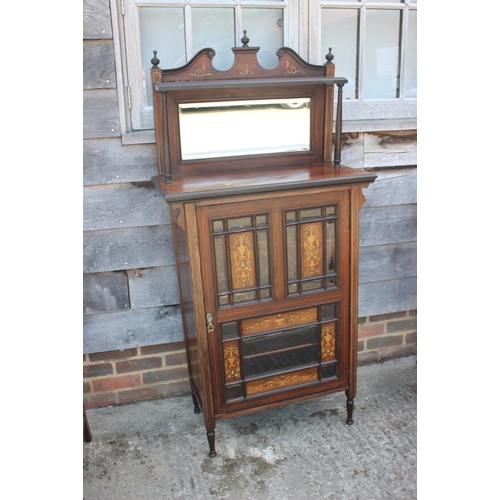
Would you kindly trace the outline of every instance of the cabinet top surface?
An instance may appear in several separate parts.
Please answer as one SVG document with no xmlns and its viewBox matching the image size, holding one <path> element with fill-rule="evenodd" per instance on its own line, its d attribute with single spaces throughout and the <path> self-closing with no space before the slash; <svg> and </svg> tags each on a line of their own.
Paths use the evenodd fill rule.
<svg viewBox="0 0 500 500">
<path fill-rule="evenodd" d="M 318 164 L 300 166 L 295 165 L 288 168 L 282 168 L 248 171 L 209 172 L 205 175 L 192 175 L 180 176 L 168 183 L 160 176 L 156 176 L 152 179 L 156 186 L 163 194 L 167 202 L 186 201 L 193 201 L 201 199 L 248 194 L 253 194 L 307 188 L 365 183 L 371 183 L 377 178 L 376 174 L 360 169 L 344 166 L 333 168 L 330 162 Z"/>
</svg>

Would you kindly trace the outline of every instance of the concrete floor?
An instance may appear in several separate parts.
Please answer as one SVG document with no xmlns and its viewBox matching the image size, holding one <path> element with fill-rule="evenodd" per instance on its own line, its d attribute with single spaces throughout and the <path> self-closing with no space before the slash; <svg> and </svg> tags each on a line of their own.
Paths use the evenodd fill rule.
<svg viewBox="0 0 500 500">
<path fill-rule="evenodd" d="M 228 499 L 235 500 L 332 500 L 417 499 L 417 368 L 414 356 L 358 367 L 358 394 L 355 400 L 354 425 L 345 425 L 345 394 L 337 394 L 217 422 L 216 435 L 217 458 L 210 458 L 202 415 L 194 414 L 191 396 L 187 395 L 126 405 L 87 410 L 93 441 L 83 444 L 83 494 L 86 500 Z"/>
</svg>

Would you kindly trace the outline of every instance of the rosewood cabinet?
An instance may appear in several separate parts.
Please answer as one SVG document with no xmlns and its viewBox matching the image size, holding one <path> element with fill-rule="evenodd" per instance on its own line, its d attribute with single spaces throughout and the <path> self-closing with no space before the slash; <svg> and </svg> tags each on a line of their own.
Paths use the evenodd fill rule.
<svg viewBox="0 0 500 500">
<path fill-rule="evenodd" d="M 259 48 L 244 46 L 235 50 L 235 64 L 230 72 L 218 72 L 212 67 L 210 51 L 199 53 L 186 67 L 176 70 L 160 70 L 154 58 L 153 74 L 159 173 L 153 180 L 170 207 L 191 386 L 195 412 L 203 412 L 211 456 L 215 456 L 215 420 L 344 390 L 347 397 L 347 424 L 352 423 L 353 402 L 356 392 L 358 250 L 358 214 L 364 198 L 361 190 L 376 178 L 374 174 L 340 165 L 340 150 L 331 160 L 334 83 L 341 88 L 346 79 L 334 79 L 331 57 L 325 66 L 310 66 L 289 49 L 281 49 L 279 70 L 263 70 L 254 57 Z M 248 110 L 265 120 L 273 108 L 283 112 L 302 110 L 307 115 L 305 142 L 294 136 L 291 147 L 286 137 L 278 139 L 276 151 L 257 151 L 266 138 L 250 145 L 234 145 L 240 141 L 221 141 L 213 154 L 207 147 L 201 154 L 196 140 L 191 146 L 183 136 L 184 113 L 198 112 L 196 122 L 205 120 L 208 112 L 219 115 L 223 107 L 222 121 L 236 112 L 245 117 L 240 133 L 253 135 L 253 129 L 245 129 L 254 118 Z M 253 67 L 259 74 L 236 78 L 236 72 Z M 301 116 L 290 112 L 285 121 L 297 119 L 299 129 Z"/>
</svg>

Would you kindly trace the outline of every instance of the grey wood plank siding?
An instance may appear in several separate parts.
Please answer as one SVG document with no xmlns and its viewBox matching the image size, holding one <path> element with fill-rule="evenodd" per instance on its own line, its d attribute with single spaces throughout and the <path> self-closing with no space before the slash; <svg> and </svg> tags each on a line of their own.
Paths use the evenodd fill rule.
<svg viewBox="0 0 500 500">
<path fill-rule="evenodd" d="M 350 166 L 356 168 L 397 167 L 417 165 L 417 134 L 416 130 L 408 130 L 396 131 L 391 131 L 359 133 L 353 132 L 342 134 L 342 163 Z"/>
<path fill-rule="evenodd" d="M 416 242 L 401 243 L 363 247 L 359 249 L 359 283 L 382 281 L 397 279 L 416 276 L 417 272 L 417 246 Z"/>
<path fill-rule="evenodd" d="M 112 37 L 111 17 L 109 0 L 83 0 L 83 39 L 111 39 Z"/>
<path fill-rule="evenodd" d="M 124 147 L 120 138 L 101 140 L 83 140 L 83 182 L 84 186 L 93 185 L 99 185 L 116 183 L 149 181 L 157 172 L 156 153 L 155 144 L 128 145 Z"/>
<path fill-rule="evenodd" d="M 417 307 L 417 277 L 409 277 L 401 279 L 360 284 L 358 295 L 359 299 L 358 316 L 363 317 L 416 309 Z"/>
<path fill-rule="evenodd" d="M 83 345 L 85 353 L 109 351 L 183 340 L 177 280 L 168 206 L 156 193 L 150 182 L 152 176 L 157 173 L 155 145 L 150 143 L 152 133 L 144 132 L 144 143 L 132 143 L 128 136 L 122 138 L 118 105 L 117 80 L 109 0 L 84 0 L 83 5 L 83 237 L 83 313 L 84 318 Z M 378 180 L 363 191 L 366 198 L 360 217 L 360 267 L 359 316 L 367 316 L 416 309 L 416 146 L 416 131 L 412 130 L 381 132 L 352 132 L 343 134 L 342 163 L 358 168 L 377 167 Z M 344 118 L 349 120 L 349 110 L 346 105 Z M 134 134 L 135 142 L 140 134 Z"/>
<path fill-rule="evenodd" d="M 94 231 L 85 231 L 83 237 L 83 273 L 89 273 L 167 266 L 175 265 L 175 257 L 170 224 L 160 226 L 152 226 Z"/>
<path fill-rule="evenodd" d="M 83 214 L 84 218 L 83 225 L 85 231 L 106 229 L 160 225 L 170 223 L 170 213 L 167 205 L 152 183 L 138 185 L 128 184 L 84 187 L 83 192 Z"/>
<path fill-rule="evenodd" d="M 176 305 L 180 303 L 179 297 L 177 275 L 175 266 L 166 266 L 147 269 L 136 269 L 124 271 L 84 274 L 83 281 L 83 311 L 85 315 L 107 312 L 125 311 L 129 309 L 133 309 L 171 305 Z"/>
<path fill-rule="evenodd" d="M 120 136 L 120 124 L 116 89 L 99 89 L 95 90 L 84 90 L 83 95 L 83 134 L 84 138 L 92 138 L 115 137 Z"/>
<path fill-rule="evenodd" d="M 417 202 L 416 167 L 410 168 L 394 168 L 378 171 L 378 179 L 364 191 L 366 201 L 360 213 L 359 288 L 359 316 L 377 315 L 393 312 L 417 309 Z"/>
<path fill-rule="evenodd" d="M 180 306 L 160 306 L 162 307 L 146 308 L 127 311 L 88 315 L 83 318 L 84 335 L 83 340 L 83 353 L 103 352 L 141 346 L 183 341 L 182 324 Z"/>
<path fill-rule="evenodd" d="M 83 279 L 83 311 L 84 315 L 115 311 L 130 309 L 127 276 L 125 272 L 121 271 L 119 272 L 107 272 L 91 274 L 84 274 Z"/>
<path fill-rule="evenodd" d="M 113 40 L 89 40 L 83 42 L 83 89 L 97 89 L 116 88 L 116 78 Z"/>
<path fill-rule="evenodd" d="M 129 283 L 131 306 L 132 309 L 146 307 L 165 305 L 176 305 L 180 303 L 176 266 L 169 266 L 146 269 L 139 269 L 127 271 Z"/>
</svg>

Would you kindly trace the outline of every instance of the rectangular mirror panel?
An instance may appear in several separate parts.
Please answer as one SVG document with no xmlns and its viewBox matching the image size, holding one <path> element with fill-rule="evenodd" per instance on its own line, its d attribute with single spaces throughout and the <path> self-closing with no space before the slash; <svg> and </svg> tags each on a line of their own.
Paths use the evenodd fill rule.
<svg viewBox="0 0 500 500">
<path fill-rule="evenodd" d="M 191 160 L 209 158 L 303 151 L 310 151 L 310 98 L 268 99 L 190 103 L 179 104 L 179 122 L 182 160 Z"/>
</svg>

